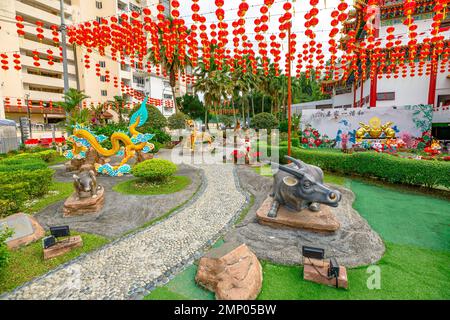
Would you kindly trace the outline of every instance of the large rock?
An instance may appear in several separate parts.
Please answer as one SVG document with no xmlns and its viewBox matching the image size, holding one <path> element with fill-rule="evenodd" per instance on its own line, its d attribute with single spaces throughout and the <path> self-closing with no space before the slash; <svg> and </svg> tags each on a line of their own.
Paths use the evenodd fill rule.
<svg viewBox="0 0 450 320">
<path fill-rule="evenodd" d="M 210 250 L 205 256 L 201 258 L 195 280 L 199 284 L 207 289 L 216 293 L 216 300 L 253 300 L 257 298 L 262 286 L 262 268 L 256 256 L 245 244 L 227 243 L 218 248 Z"/>
<path fill-rule="evenodd" d="M 83 247 L 83 242 L 81 236 L 77 235 L 63 240 L 59 240 L 55 245 L 46 249 L 43 249 L 44 260 L 46 260 L 54 258 L 60 256 L 73 250 L 79 247 Z"/>
<path fill-rule="evenodd" d="M 99 212 L 103 207 L 105 201 L 104 192 L 104 188 L 100 185 L 96 197 L 86 196 L 88 197 L 82 197 L 78 199 L 76 192 L 71 195 L 64 203 L 63 214 L 64 217 L 78 216 L 87 214 L 91 214 Z"/>
<path fill-rule="evenodd" d="M 6 227 L 13 230 L 14 234 L 5 241 L 9 249 L 16 249 L 22 246 L 27 245 L 40 239 L 45 235 L 45 231 L 35 218 L 26 214 L 22 213 L 18 213 L 5 218 L 0 220 L 0 229 Z"/>
<path fill-rule="evenodd" d="M 349 267 L 363 266 L 375 263 L 380 260 L 384 253 L 385 247 L 381 238 L 370 226 L 367 222 L 353 207 L 355 196 L 353 192 L 346 187 L 332 185 L 343 194 L 338 208 L 329 208 L 340 224 L 340 228 L 336 231 L 331 233 L 320 233 L 307 230 L 274 228 L 259 223 L 256 214 L 257 210 L 267 198 L 272 188 L 273 178 L 260 176 L 252 168 L 238 167 L 239 180 L 242 187 L 254 195 L 254 204 L 243 221 L 225 236 L 224 241 L 229 242 L 236 242 L 245 243 L 256 255 L 261 260 L 268 260 L 274 263 L 289 265 L 297 265 L 302 263 L 302 257 L 301 253 L 302 245 L 325 248 L 325 258 L 335 257 L 341 265 Z"/>
<path fill-rule="evenodd" d="M 305 209 L 299 212 L 295 212 L 289 211 L 285 206 L 280 206 L 278 210 L 276 218 L 267 217 L 272 206 L 274 199 L 269 196 L 263 203 L 256 213 L 258 219 L 261 224 L 263 224 L 278 228 L 286 228 L 303 229 L 318 232 L 333 232 L 339 229 L 340 223 L 333 214 L 330 207 L 322 204 L 319 212 L 314 212 L 308 209 Z"/>
</svg>

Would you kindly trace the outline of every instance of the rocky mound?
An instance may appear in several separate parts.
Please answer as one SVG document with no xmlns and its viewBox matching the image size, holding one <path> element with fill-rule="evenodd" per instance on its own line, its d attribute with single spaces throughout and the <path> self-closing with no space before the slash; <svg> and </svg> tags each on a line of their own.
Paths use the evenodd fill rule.
<svg viewBox="0 0 450 320">
<path fill-rule="evenodd" d="M 338 208 L 330 208 L 341 225 L 339 230 L 330 234 L 317 233 L 309 231 L 288 229 L 278 229 L 259 224 L 256 218 L 256 212 L 272 189 L 272 178 L 262 177 L 248 167 L 239 167 L 238 174 L 241 186 L 255 196 L 255 202 L 243 222 L 241 223 L 225 237 L 225 241 L 244 243 L 256 254 L 259 259 L 266 260 L 285 265 L 294 265 L 302 263 L 301 249 L 303 245 L 325 248 L 326 258 L 335 257 L 340 264 L 351 267 L 373 264 L 381 258 L 385 250 L 383 242 L 380 237 L 359 214 L 352 206 L 355 196 L 351 190 L 340 186 L 333 186 L 342 193 L 343 198 Z"/>
</svg>

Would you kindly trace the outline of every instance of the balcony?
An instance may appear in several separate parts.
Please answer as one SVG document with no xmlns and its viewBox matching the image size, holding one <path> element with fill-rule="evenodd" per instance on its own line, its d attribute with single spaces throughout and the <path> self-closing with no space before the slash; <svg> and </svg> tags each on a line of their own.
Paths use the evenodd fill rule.
<svg viewBox="0 0 450 320">
<path fill-rule="evenodd" d="M 38 85 L 49 87 L 59 88 L 63 88 L 64 84 L 63 79 L 49 77 L 37 75 L 27 74 L 29 73 L 23 73 L 22 76 L 23 83 L 33 84 Z M 69 87 L 74 88 L 78 87 L 77 86 L 77 82 L 73 80 L 69 80 Z"/>
<path fill-rule="evenodd" d="M 120 77 L 123 79 L 131 80 L 132 76 L 130 71 L 120 70 Z"/>
<path fill-rule="evenodd" d="M 63 94 L 59 93 L 54 93 L 39 91 L 29 90 L 25 90 L 25 95 L 29 94 L 29 99 L 33 101 L 62 101 L 63 99 Z"/>
<path fill-rule="evenodd" d="M 53 51 L 55 56 L 59 56 L 59 50 L 57 47 L 40 43 L 39 42 L 26 39 L 22 39 L 21 38 L 19 47 L 30 51 L 32 51 L 37 50 L 38 52 L 46 55 L 47 53 L 46 51 L 50 49 L 51 50 Z M 70 46 L 69 46 L 67 50 L 67 54 L 68 60 L 74 60 L 74 53 Z"/>
<path fill-rule="evenodd" d="M 16 1 L 16 12 L 21 15 L 35 18 L 47 23 L 52 24 L 56 24 L 56 25 L 60 24 L 60 17 L 57 15 L 52 14 L 47 12 L 43 10 L 29 5 L 21 2 Z"/>
<path fill-rule="evenodd" d="M 62 75 L 63 71 L 63 68 L 62 63 L 56 63 L 52 66 L 49 65 L 46 60 L 40 60 L 40 65 L 39 69 L 51 71 L 61 73 Z M 36 68 L 34 65 L 34 61 L 32 57 L 22 55 L 21 58 L 21 62 L 23 66 L 31 67 Z M 74 75 L 75 77 L 76 73 L 75 67 L 73 64 L 69 63 L 68 64 L 68 73 Z"/>
</svg>

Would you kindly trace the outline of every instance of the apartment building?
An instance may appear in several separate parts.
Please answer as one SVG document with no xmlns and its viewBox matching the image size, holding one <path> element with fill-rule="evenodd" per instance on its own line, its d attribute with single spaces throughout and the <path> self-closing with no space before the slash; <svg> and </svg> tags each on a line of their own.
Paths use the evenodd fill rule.
<svg viewBox="0 0 450 320">
<path fill-rule="evenodd" d="M 0 0 L 0 53 L 6 53 L 11 61 L 13 54 L 20 54 L 20 72 L 12 67 L 5 71 L 0 69 L 0 118 L 6 118 L 18 121 L 20 117 L 27 117 L 29 112 L 32 123 L 53 123 L 61 121 L 65 118 L 65 112 L 52 103 L 62 100 L 64 88 L 62 63 L 59 59 L 61 50 L 54 44 L 51 26 L 60 25 L 60 0 Z M 114 96 L 123 95 L 120 86 L 115 88 L 113 79 L 117 78 L 118 82 L 154 99 L 169 100 L 173 98 L 168 79 L 140 70 L 129 63 L 122 65 L 107 55 L 102 56 L 94 51 L 89 53 L 91 68 L 85 68 L 84 57 L 87 53 L 85 48 L 68 45 L 67 55 L 68 59 L 69 87 L 85 91 L 89 97 L 86 101 L 87 105 L 115 100 Z M 170 11 L 170 0 L 64 0 L 64 11 L 65 23 L 69 25 L 140 10 L 144 7 L 148 7 L 155 13 L 157 4 L 161 3 L 165 5 L 168 15 Z M 24 35 L 19 37 L 16 25 L 16 16 L 23 17 Z M 159 108 L 164 115 L 169 116 L 176 110 L 163 103 Z M 36 38 L 36 21 L 42 21 L 43 39 Z M 176 90 L 176 96 L 183 95 L 188 89 L 184 83 L 178 83 Z M 134 97 L 124 95 L 130 103 L 137 102 Z M 49 51 L 54 57 L 52 63 L 48 63 Z M 35 64 L 34 56 L 39 55 L 39 65 Z M 100 68 L 102 76 L 98 77 L 96 68 Z M 110 113 L 115 117 L 115 112 L 111 109 Z M 109 76 L 109 82 L 105 77 L 106 72 Z"/>
</svg>

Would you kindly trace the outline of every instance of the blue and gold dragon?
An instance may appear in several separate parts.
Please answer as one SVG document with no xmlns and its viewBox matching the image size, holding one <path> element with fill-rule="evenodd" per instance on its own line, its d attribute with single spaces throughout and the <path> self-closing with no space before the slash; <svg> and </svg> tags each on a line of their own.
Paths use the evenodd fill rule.
<svg viewBox="0 0 450 320">
<path fill-rule="evenodd" d="M 112 145 L 112 149 L 106 149 L 100 144 L 108 138 L 103 135 L 96 135 L 87 127 L 77 124 L 74 128 L 73 134 L 69 138 L 73 145 L 72 149 L 65 152 L 64 155 L 69 159 L 82 159 L 86 157 L 86 151 L 91 147 L 98 152 L 101 156 L 108 157 L 116 155 L 123 157 L 119 165 L 113 166 L 108 163 L 103 165 L 96 164 L 96 170 L 100 173 L 106 174 L 112 176 L 119 176 L 131 172 L 131 167 L 126 163 L 137 154 L 135 152 L 149 153 L 154 149 L 154 145 L 148 142 L 155 136 L 152 134 L 142 134 L 135 129 L 145 124 L 148 118 L 148 112 L 146 106 L 148 98 L 146 97 L 137 111 L 130 117 L 130 124 L 128 128 L 129 132 L 116 132 L 111 135 L 110 140 Z"/>
</svg>

